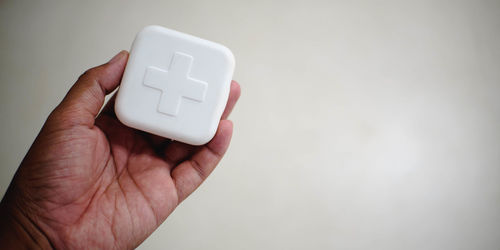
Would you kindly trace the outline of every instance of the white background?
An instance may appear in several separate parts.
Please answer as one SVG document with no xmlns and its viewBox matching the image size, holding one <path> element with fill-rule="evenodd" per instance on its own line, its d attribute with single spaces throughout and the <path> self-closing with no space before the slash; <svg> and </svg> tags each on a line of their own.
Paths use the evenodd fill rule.
<svg viewBox="0 0 500 250">
<path fill-rule="evenodd" d="M 85 69 L 104 62 L 120 50 L 129 48 L 137 31 L 148 24 L 158 24 L 224 44 L 233 50 L 237 64 L 234 78 L 242 84 L 242 97 L 231 118 L 235 124 L 234 138 L 227 156 L 202 187 L 179 207 L 154 234 L 140 246 L 145 249 L 500 249 L 500 69 L 500 1 L 231 1 L 0 1 L 0 192 L 4 193 L 15 171 L 45 119 L 76 79 Z"/>
</svg>

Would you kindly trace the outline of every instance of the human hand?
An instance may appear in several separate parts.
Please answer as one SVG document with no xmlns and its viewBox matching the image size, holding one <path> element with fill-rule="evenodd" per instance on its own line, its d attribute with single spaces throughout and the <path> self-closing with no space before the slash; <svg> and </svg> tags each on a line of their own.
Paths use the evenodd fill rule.
<svg viewBox="0 0 500 250">
<path fill-rule="evenodd" d="M 50 115 L 21 164 L 0 205 L 0 244 L 7 248 L 21 244 L 45 248 L 134 248 L 151 234 L 184 199 L 193 192 L 212 171 L 225 153 L 231 138 L 233 126 L 227 118 L 240 95 L 239 85 L 233 80 L 227 105 L 214 138 L 206 145 L 192 146 L 151 135 L 125 126 L 117 120 L 113 110 L 113 98 L 99 115 L 99 111 L 107 95 L 119 85 L 129 54 L 123 50 L 107 63 L 87 71 L 77 81 L 63 100 Z"/>
</svg>

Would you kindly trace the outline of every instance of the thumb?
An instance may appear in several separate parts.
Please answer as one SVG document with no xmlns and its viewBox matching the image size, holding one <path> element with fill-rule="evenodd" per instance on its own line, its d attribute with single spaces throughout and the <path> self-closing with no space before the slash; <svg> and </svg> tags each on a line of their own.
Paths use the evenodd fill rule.
<svg viewBox="0 0 500 250">
<path fill-rule="evenodd" d="M 91 127 L 94 125 L 94 121 L 105 100 L 105 96 L 114 90 L 119 84 L 124 71 L 128 56 L 128 51 L 121 51 L 108 62 L 102 65 L 90 69 L 80 76 L 76 82 L 71 88 L 63 100 L 50 115 L 49 119 L 65 127 L 70 127 L 80 125 Z"/>
</svg>

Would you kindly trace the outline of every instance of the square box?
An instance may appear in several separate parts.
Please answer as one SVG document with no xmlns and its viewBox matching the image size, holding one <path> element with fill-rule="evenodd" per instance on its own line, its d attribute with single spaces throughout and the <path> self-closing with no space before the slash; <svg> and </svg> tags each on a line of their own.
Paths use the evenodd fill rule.
<svg viewBox="0 0 500 250">
<path fill-rule="evenodd" d="M 235 64 L 234 57 L 231 51 L 222 45 L 159 26 L 148 26 L 139 32 L 133 43 L 127 64 L 117 96 L 115 104 L 115 111 L 118 118 L 125 125 L 157 135 L 193 145 L 203 145 L 212 139 L 217 129 L 219 121 L 224 110 L 228 97 Z"/>
</svg>

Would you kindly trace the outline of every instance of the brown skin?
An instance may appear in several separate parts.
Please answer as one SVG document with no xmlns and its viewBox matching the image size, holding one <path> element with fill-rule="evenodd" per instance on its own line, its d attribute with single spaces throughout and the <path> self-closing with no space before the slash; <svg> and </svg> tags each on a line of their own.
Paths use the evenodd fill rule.
<svg viewBox="0 0 500 250">
<path fill-rule="evenodd" d="M 229 146 L 233 125 L 227 118 L 240 95 L 240 86 L 233 80 L 228 102 L 215 136 L 208 144 L 200 146 L 192 146 L 151 135 L 125 126 L 115 117 L 112 99 L 99 115 L 106 94 L 114 90 L 120 82 L 129 54 L 123 50 L 109 62 L 89 70 L 80 77 L 60 104 L 50 115 L 20 166 L 0 205 L 0 247 L 5 248 L 86 248 L 125 249 L 136 247 L 152 233 L 185 198 L 193 192 L 214 169 Z"/>
</svg>

